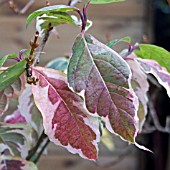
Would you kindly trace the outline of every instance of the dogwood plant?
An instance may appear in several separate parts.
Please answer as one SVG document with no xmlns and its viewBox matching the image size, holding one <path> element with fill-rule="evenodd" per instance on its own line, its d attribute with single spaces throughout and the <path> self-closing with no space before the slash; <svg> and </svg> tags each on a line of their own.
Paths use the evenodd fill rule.
<svg viewBox="0 0 170 170">
<path fill-rule="evenodd" d="M 36 163 L 50 141 L 65 148 L 73 154 L 77 154 L 86 159 L 93 160 L 97 160 L 98 156 L 98 145 L 102 133 L 102 129 L 105 128 L 114 135 L 118 135 L 124 141 L 133 144 L 142 149 L 149 150 L 143 146 L 140 146 L 136 141 L 137 135 L 142 132 L 148 110 L 148 97 L 147 93 L 149 88 L 148 75 L 153 75 L 160 85 L 164 87 L 167 91 L 168 96 L 170 97 L 170 53 L 164 49 L 160 47 L 148 44 L 138 44 L 132 45 L 130 37 L 114 40 L 105 44 L 99 41 L 91 35 L 87 33 L 88 28 L 92 25 L 91 21 L 87 19 L 87 9 L 89 4 L 102 4 L 122 1 L 120 0 L 93 0 L 86 2 L 82 11 L 75 6 L 79 1 L 71 0 L 68 5 L 59 5 L 47 6 L 31 13 L 28 17 L 26 22 L 27 28 L 35 18 L 37 23 L 36 26 L 37 30 L 34 40 L 30 42 L 31 49 L 24 49 L 19 52 L 19 57 L 15 54 L 10 54 L 0 58 L 0 111 L 1 115 L 0 130 L 0 170 L 11 170 L 12 167 L 18 170 L 37 170 Z M 72 53 L 69 59 L 61 58 L 53 60 L 45 67 L 37 66 L 37 63 L 50 34 L 59 24 L 70 24 L 81 27 L 81 31 L 75 38 L 72 49 Z M 112 49 L 115 44 L 125 42 L 128 45 L 128 49 L 123 50 L 120 54 Z M 9 115 L 5 115 L 11 101 L 17 101 L 17 109 Z M 3 66 L 7 59 L 15 59 L 17 63 L 7 68 Z M 36 41 L 42 36 L 43 38 L 40 44 Z M 164 130 L 169 132 L 168 125 Z"/>
</svg>

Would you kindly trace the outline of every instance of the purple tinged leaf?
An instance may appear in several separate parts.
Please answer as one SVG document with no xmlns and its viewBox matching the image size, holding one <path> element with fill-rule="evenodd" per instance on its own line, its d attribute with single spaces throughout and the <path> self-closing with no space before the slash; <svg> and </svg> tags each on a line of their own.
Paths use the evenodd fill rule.
<svg viewBox="0 0 170 170">
<path fill-rule="evenodd" d="M 147 114 L 147 103 L 148 101 L 147 92 L 149 89 L 149 83 L 148 83 L 146 74 L 141 69 L 140 64 L 134 59 L 136 58 L 135 54 L 132 53 L 130 57 L 130 58 L 134 58 L 131 60 L 126 60 L 126 61 L 130 67 L 132 72 L 132 88 L 134 89 L 135 93 L 137 96 L 139 100 L 139 104 L 138 115 L 139 120 L 138 124 L 139 132 L 143 131 L 142 130 L 143 125 L 145 121 L 145 118 Z"/>
<path fill-rule="evenodd" d="M 150 74 L 152 74 L 158 81 L 166 90 L 169 97 L 170 97 L 170 73 L 166 70 L 167 69 L 159 65 L 159 63 L 153 60 L 145 59 L 140 59 L 138 58 L 137 60 L 145 73 Z"/>
<path fill-rule="evenodd" d="M 17 123 L 21 123 L 26 124 L 27 123 L 25 119 L 20 113 L 18 109 L 11 114 L 12 115 L 7 115 L 4 120 L 5 123 L 16 124 Z"/>
<path fill-rule="evenodd" d="M 8 156 L 0 155 L 0 170 L 38 170 L 36 165 L 33 163 L 25 160 L 21 158 L 13 157 Z"/>
<path fill-rule="evenodd" d="M 84 106 L 84 103 L 81 97 L 71 91 L 68 87 L 66 77 L 64 73 L 52 69 L 37 67 L 33 68 L 33 76 L 39 79 L 37 85 L 32 85 L 32 89 L 35 101 L 35 102 L 43 117 L 43 123 L 45 131 L 51 141 L 55 143 L 56 145 L 60 145 L 64 147 L 73 154 L 77 153 L 84 158 L 95 160 L 97 159 L 98 152 L 98 148 L 97 143 L 100 137 L 99 129 L 99 125 L 98 118 L 90 115 L 88 113 Z"/>
<path fill-rule="evenodd" d="M 77 92 L 84 92 L 86 105 L 88 110 L 93 114 L 97 114 L 102 117 L 106 124 L 107 129 L 111 132 L 115 133 L 125 140 L 135 144 L 135 139 L 137 132 L 136 122 L 137 120 L 137 112 L 138 102 L 137 98 L 132 89 L 130 84 L 131 78 L 131 72 L 129 67 L 125 61 L 114 51 L 105 45 L 101 43 L 94 38 L 90 35 L 85 35 L 80 34 L 75 41 L 73 48 L 73 54 L 70 60 L 68 68 L 68 76 L 69 86 L 73 88 Z"/>
</svg>

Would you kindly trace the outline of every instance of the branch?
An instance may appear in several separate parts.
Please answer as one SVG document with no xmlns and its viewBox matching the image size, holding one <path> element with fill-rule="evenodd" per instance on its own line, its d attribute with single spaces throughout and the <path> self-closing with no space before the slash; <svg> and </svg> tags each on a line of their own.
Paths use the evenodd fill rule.
<svg viewBox="0 0 170 170">
<path fill-rule="evenodd" d="M 69 0 L 68 5 L 70 6 L 74 6 L 78 3 L 82 2 L 82 0 Z"/>
<path fill-rule="evenodd" d="M 25 8 L 21 9 L 19 13 L 22 14 L 24 14 L 32 5 L 35 1 L 36 0 L 31 0 L 23 7 Z"/>
<path fill-rule="evenodd" d="M 35 59 L 33 65 L 36 65 L 34 64 L 39 63 L 39 59 L 42 52 L 45 46 L 50 34 L 50 31 L 54 28 L 50 26 L 52 25 L 50 23 L 48 28 L 49 29 L 47 29 L 42 41 L 38 49 L 38 51 L 35 57 Z"/>
<path fill-rule="evenodd" d="M 47 137 L 47 135 L 43 132 L 45 131 L 43 131 L 35 147 L 31 150 L 30 154 L 26 157 L 26 160 L 31 160 L 36 158 L 32 158 L 34 157 L 35 154 L 36 156 L 36 153 L 43 142 Z M 45 148 L 44 147 L 44 149 L 45 149 Z"/>
<path fill-rule="evenodd" d="M 115 160 L 108 163 L 104 165 L 100 166 L 100 165 L 96 163 L 96 165 L 103 168 L 104 169 L 105 168 L 109 168 L 116 165 L 117 164 L 121 162 L 119 161 L 121 161 L 127 156 L 130 154 L 131 154 L 131 150 L 128 146 L 128 149 L 127 147 L 125 151 L 122 151 L 124 152 L 119 155 L 118 156 Z"/>
<path fill-rule="evenodd" d="M 153 122 L 155 126 L 155 127 L 158 131 L 166 133 L 170 133 L 170 126 L 169 128 L 168 123 L 167 121 L 167 126 L 166 127 L 162 127 L 159 121 L 154 107 L 153 104 L 152 100 L 151 99 L 148 103 L 149 108 L 150 110 L 150 114 L 153 120 Z"/>
</svg>

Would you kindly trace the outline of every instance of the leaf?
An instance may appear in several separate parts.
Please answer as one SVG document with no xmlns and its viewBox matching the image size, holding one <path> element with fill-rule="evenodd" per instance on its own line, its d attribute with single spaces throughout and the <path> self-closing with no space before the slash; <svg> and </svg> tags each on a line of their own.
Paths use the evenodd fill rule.
<svg viewBox="0 0 170 170">
<path fill-rule="evenodd" d="M 168 71 L 169 73 L 170 71 L 170 53 L 166 50 L 165 49 L 154 45 L 146 44 L 139 44 L 140 51 L 136 50 L 134 51 L 137 56 L 144 59 L 151 59 L 157 61 L 161 66 L 166 68 Z"/>
<path fill-rule="evenodd" d="M 84 103 L 81 97 L 71 91 L 68 87 L 65 74 L 61 72 L 51 69 L 39 67 L 35 67 L 33 70 L 33 76 L 39 79 L 37 85 L 32 85 L 32 89 L 35 101 L 35 102 L 43 117 L 43 123 L 45 131 L 51 141 L 55 143 L 56 145 L 60 145 L 64 147 L 73 154 L 77 153 L 84 158 L 95 160 L 97 159 L 97 155 L 98 151 L 97 143 L 99 140 L 100 135 L 99 130 L 99 123 L 97 117 L 92 117 L 84 107 Z"/>
<path fill-rule="evenodd" d="M 121 2 L 126 0 L 91 0 L 90 3 L 91 4 L 104 4 L 116 2 Z"/>
<path fill-rule="evenodd" d="M 129 55 L 130 58 L 133 58 L 133 60 L 126 60 L 126 61 L 130 67 L 130 68 L 132 72 L 132 87 L 135 92 L 135 93 L 139 100 L 139 104 L 138 115 L 139 120 L 138 124 L 139 132 L 141 132 L 146 118 L 147 112 L 147 104 L 148 100 L 147 93 L 149 89 L 149 84 L 147 80 L 147 76 L 146 75 L 141 68 L 139 63 L 134 59 L 137 58 L 133 52 L 130 57 Z"/>
<path fill-rule="evenodd" d="M 85 92 L 85 100 L 87 108 L 91 113 L 96 114 L 102 117 L 106 124 L 106 128 L 111 132 L 119 135 L 125 140 L 130 142 L 135 143 L 135 138 L 137 131 L 136 126 L 136 122 L 135 118 L 137 115 L 137 99 L 134 93 L 131 88 L 130 84 L 131 76 L 131 72 L 129 67 L 123 59 L 114 51 L 98 41 L 90 35 L 85 35 L 80 34 L 75 41 L 73 48 L 73 54 L 70 60 L 68 68 L 68 78 L 69 86 L 73 88 L 77 92 Z"/>
<path fill-rule="evenodd" d="M 4 120 L 5 123 L 16 124 L 17 123 L 21 123 L 26 124 L 27 122 L 24 117 L 20 114 L 19 110 L 18 109 L 16 110 L 11 114 L 6 116 Z"/>
<path fill-rule="evenodd" d="M 4 114 L 7 110 L 8 109 L 9 99 L 11 98 L 15 98 L 19 96 L 22 92 L 25 86 L 25 76 L 23 73 L 21 76 L 16 79 L 14 83 L 9 86 L 5 89 L 1 91 L 0 92 L 0 116 Z"/>
<path fill-rule="evenodd" d="M 0 144 L 4 144 L 5 145 L 11 149 L 11 153 L 10 151 L 9 154 L 17 156 L 20 156 L 24 158 L 27 156 L 29 150 L 31 149 L 32 145 L 31 128 L 29 125 L 23 124 L 12 124 L 4 123 L 0 122 Z"/>
<path fill-rule="evenodd" d="M 55 69 L 56 70 L 65 71 L 67 69 L 68 63 L 68 59 L 67 59 L 63 57 L 59 58 L 57 58 L 53 60 L 48 63 L 47 63 L 46 67 L 49 68 Z"/>
<path fill-rule="evenodd" d="M 29 15 L 26 22 L 26 26 L 28 26 L 35 18 L 44 14 L 48 14 L 47 15 L 51 13 L 56 14 L 54 13 L 60 12 L 64 12 L 75 11 L 79 10 L 77 8 L 64 5 L 52 5 L 54 6 L 50 6 L 42 8 L 36 11 L 35 11 Z"/>
<path fill-rule="evenodd" d="M 49 23 L 51 27 L 56 27 L 58 25 L 63 24 L 67 24 L 69 23 L 75 26 L 77 25 L 74 22 L 74 21 L 70 15 L 65 12 L 55 12 L 57 13 L 52 13 L 51 15 L 51 13 L 47 15 L 48 14 L 44 14 L 41 16 L 37 17 L 36 28 L 41 34 L 40 34 L 41 36 L 44 35 L 44 34 L 49 27 Z"/>
<path fill-rule="evenodd" d="M 120 39 L 116 39 L 111 41 L 106 44 L 108 47 L 112 48 L 112 46 L 118 44 L 116 43 L 123 42 L 130 43 L 131 42 L 131 38 L 128 36 Z"/>
<path fill-rule="evenodd" d="M 72 23 L 70 24 L 75 25 L 73 20 L 71 16 L 65 12 L 60 12 L 50 15 L 42 16 L 38 19 L 42 20 L 46 21 L 45 22 L 41 24 L 41 27 L 45 29 L 46 28 L 48 28 L 50 22 L 51 24 L 51 26 L 54 27 L 58 25 L 63 24 Z"/>
<path fill-rule="evenodd" d="M 170 97 L 170 73 L 168 73 L 168 72 L 165 68 L 160 66 L 159 63 L 153 60 L 144 59 L 140 59 L 138 58 L 137 60 L 140 65 L 145 73 L 150 74 L 151 74 L 158 80 L 159 84 L 161 84 L 166 90 L 169 97 Z"/>
<path fill-rule="evenodd" d="M 12 66 L 7 69 L 0 74 L 0 91 L 4 90 L 6 88 L 15 82 L 20 75 L 25 71 L 26 64 L 26 60 L 21 60 L 23 61 L 19 62 Z"/>
<path fill-rule="evenodd" d="M 3 56 L 5 57 L 0 58 L 0 67 L 2 67 L 6 60 L 12 58 L 17 58 L 17 55 L 15 54 L 9 54 L 7 55 Z"/>
<path fill-rule="evenodd" d="M 37 166 L 33 163 L 25 160 L 21 158 L 16 157 L 12 157 L 3 155 L 0 155 L 0 169 L 3 170 L 38 170 Z"/>
<path fill-rule="evenodd" d="M 43 129 L 42 124 L 42 118 L 41 114 L 37 108 L 34 102 L 33 97 L 32 91 L 30 86 L 27 87 L 25 89 L 19 97 L 18 100 L 18 110 L 20 114 L 21 114 L 23 118 L 24 117 L 27 123 L 31 125 L 33 129 L 37 132 L 38 136 L 42 133 Z"/>
<path fill-rule="evenodd" d="M 1 92 L 0 90 L 0 116 L 1 116 L 6 112 L 8 108 L 9 100 L 5 94 L 4 95 L 4 91 Z"/>
</svg>

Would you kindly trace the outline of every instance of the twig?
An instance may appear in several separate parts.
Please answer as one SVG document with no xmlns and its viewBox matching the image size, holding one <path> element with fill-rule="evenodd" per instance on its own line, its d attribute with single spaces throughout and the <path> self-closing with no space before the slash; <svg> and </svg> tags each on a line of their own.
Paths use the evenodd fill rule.
<svg viewBox="0 0 170 170">
<path fill-rule="evenodd" d="M 26 160 L 31 160 L 34 155 L 35 155 L 42 143 L 47 137 L 47 135 L 43 132 L 45 131 L 43 131 L 35 147 L 31 150 L 30 154 L 26 157 Z"/>
<path fill-rule="evenodd" d="M 37 163 L 45 149 L 48 145 L 50 142 L 50 140 L 48 138 L 47 140 L 43 146 L 42 147 L 39 153 L 38 151 L 38 155 L 37 153 L 35 157 L 32 161 L 35 163 Z"/>
<path fill-rule="evenodd" d="M 19 13 L 22 14 L 24 14 L 32 5 L 35 1 L 36 0 L 31 0 L 24 6 L 25 7 L 21 9 Z"/>
<path fill-rule="evenodd" d="M 8 0 L 9 9 L 10 7 L 14 12 L 18 14 L 19 13 L 19 9 L 16 4 L 15 4 L 13 0 Z"/>
<path fill-rule="evenodd" d="M 70 6 L 74 6 L 78 3 L 82 2 L 82 0 L 69 0 L 68 5 Z"/>
<path fill-rule="evenodd" d="M 153 120 L 153 122 L 155 126 L 158 131 L 166 133 L 170 133 L 170 128 L 168 127 L 162 127 L 159 121 L 154 107 L 153 104 L 152 100 L 151 99 L 148 103 L 149 108 L 150 110 L 150 114 Z"/>
<path fill-rule="evenodd" d="M 119 155 L 118 156 L 115 160 L 108 163 L 104 165 L 102 165 L 102 166 L 96 163 L 97 166 L 104 168 L 109 168 L 116 165 L 117 164 L 121 162 L 119 161 L 122 161 L 125 157 L 131 153 L 131 149 L 130 151 L 129 146 L 124 152 Z"/>
<path fill-rule="evenodd" d="M 37 51 L 33 65 L 36 65 L 34 64 L 39 63 L 39 59 L 42 52 L 45 46 L 50 34 L 50 32 L 53 28 L 52 29 L 51 25 L 50 23 L 48 28 L 49 29 L 47 29 L 42 41 L 38 49 L 38 53 Z"/>
</svg>

